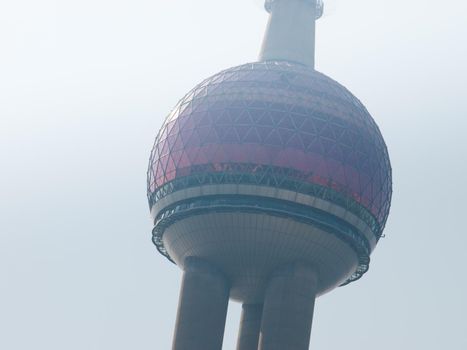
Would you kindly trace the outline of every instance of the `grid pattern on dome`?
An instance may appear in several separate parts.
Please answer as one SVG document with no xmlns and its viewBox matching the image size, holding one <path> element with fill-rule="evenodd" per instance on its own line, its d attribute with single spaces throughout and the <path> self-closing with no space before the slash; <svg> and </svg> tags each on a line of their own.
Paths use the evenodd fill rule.
<svg viewBox="0 0 467 350">
<path fill-rule="evenodd" d="M 391 195 L 391 168 L 385 144 L 377 126 L 362 104 L 345 88 L 325 75 L 296 64 L 273 61 L 247 64 L 220 72 L 197 86 L 181 100 L 166 120 L 157 137 L 151 155 L 148 173 L 148 194 L 151 206 L 169 186 L 194 177 L 199 181 L 212 181 L 212 177 L 221 175 L 230 182 L 235 178 L 236 183 L 252 182 L 247 178 L 271 179 L 266 185 L 281 187 L 291 183 L 297 184 L 297 190 L 312 186 L 324 189 L 328 200 L 339 198 L 336 202 L 348 209 L 352 207 L 362 207 L 375 218 L 378 228 L 374 230 L 377 235 L 381 233 L 388 215 Z"/>
</svg>

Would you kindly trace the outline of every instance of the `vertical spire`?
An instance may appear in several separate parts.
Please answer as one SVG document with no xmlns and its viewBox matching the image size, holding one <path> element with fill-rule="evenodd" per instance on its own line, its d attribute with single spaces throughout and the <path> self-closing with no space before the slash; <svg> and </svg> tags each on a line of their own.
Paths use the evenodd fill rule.
<svg viewBox="0 0 467 350">
<path fill-rule="evenodd" d="M 259 59 L 260 61 L 275 60 L 284 60 L 299 63 L 314 68 L 315 34 L 315 20 L 322 15 L 323 5 L 322 0 L 266 0 L 265 6 L 270 15 Z"/>
</svg>

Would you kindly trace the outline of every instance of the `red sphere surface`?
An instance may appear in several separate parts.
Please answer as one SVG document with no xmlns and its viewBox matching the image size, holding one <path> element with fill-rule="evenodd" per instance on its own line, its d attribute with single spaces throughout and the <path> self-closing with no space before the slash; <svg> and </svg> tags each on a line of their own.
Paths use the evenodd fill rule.
<svg viewBox="0 0 467 350">
<path fill-rule="evenodd" d="M 298 192 L 309 193 L 335 203 L 353 212 L 370 224 L 378 239 L 384 227 L 389 211 L 391 196 L 391 167 L 385 143 L 377 126 L 363 105 L 344 87 L 323 74 L 297 64 L 271 61 L 247 64 L 222 71 L 201 83 L 185 96 L 167 118 L 156 139 L 150 160 L 148 175 L 148 194 L 151 207 L 165 193 L 198 183 L 245 183 L 284 188 L 292 188 Z"/>
</svg>

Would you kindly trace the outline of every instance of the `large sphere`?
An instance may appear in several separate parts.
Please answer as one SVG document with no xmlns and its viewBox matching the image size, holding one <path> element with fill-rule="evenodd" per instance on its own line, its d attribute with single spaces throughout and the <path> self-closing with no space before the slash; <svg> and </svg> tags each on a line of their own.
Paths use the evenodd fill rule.
<svg viewBox="0 0 467 350">
<path fill-rule="evenodd" d="M 247 64 L 220 72 L 198 85 L 181 100 L 165 121 L 155 141 L 148 172 L 148 196 L 154 223 L 154 241 L 160 252 L 181 266 L 187 256 L 198 256 L 217 264 L 231 278 L 234 298 L 251 301 L 260 298 L 268 274 L 279 264 L 302 259 L 319 270 L 321 283 L 320 293 L 360 277 L 368 268 L 369 256 L 382 233 L 389 211 L 391 195 L 391 167 L 385 143 L 377 126 L 363 105 L 344 87 L 323 74 L 297 64 L 271 61 Z"/>
</svg>

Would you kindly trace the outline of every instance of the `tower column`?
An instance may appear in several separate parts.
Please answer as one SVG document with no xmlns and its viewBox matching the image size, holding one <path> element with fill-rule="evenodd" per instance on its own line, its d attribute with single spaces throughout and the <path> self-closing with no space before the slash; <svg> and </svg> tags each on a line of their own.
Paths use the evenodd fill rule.
<svg viewBox="0 0 467 350">
<path fill-rule="evenodd" d="M 263 42 L 259 59 L 260 61 L 275 60 L 284 60 L 303 64 L 314 68 L 315 45 L 315 38 L 316 0 L 274 0 L 270 2 L 270 16 Z"/>
<path fill-rule="evenodd" d="M 309 346 L 313 313 L 317 284 L 317 279 L 314 270 L 309 266 L 299 263 L 295 263 L 283 267 L 277 270 L 270 279 L 266 292 L 261 325 L 261 330 L 258 350 L 307 350 Z"/>
<path fill-rule="evenodd" d="M 263 306 L 262 304 L 242 304 L 242 312 L 240 324 L 240 328 L 237 345 L 237 350 L 258 350 L 258 346 Z"/>
<path fill-rule="evenodd" d="M 222 345 L 227 311 L 229 296 L 229 288 L 228 281 L 220 271 L 206 262 L 200 259 L 191 257 L 186 259 L 184 272 L 181 290 L 173 345 L 173 350 L 222 350 Z"/>
</svg>

